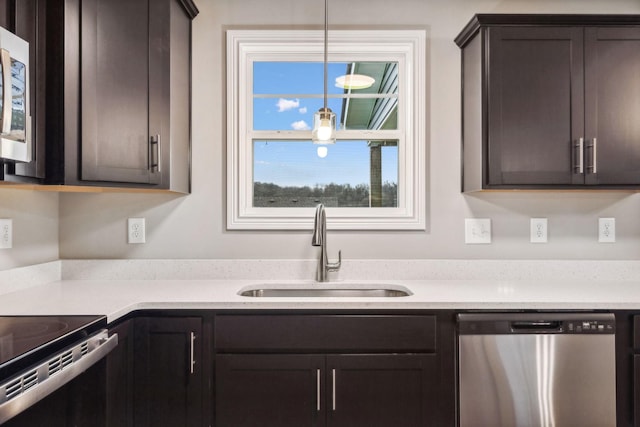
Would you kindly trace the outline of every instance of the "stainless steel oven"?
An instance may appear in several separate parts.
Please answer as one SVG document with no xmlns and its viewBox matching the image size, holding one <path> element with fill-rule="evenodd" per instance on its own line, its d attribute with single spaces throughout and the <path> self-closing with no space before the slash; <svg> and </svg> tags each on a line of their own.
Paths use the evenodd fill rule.
<svg viewBox="0 0 640 427">
<path fill-rule="evenodd" d="M 106 328 L 106 318 L 102 316 L 0 316 L 0 425 L 39 402 L 83 373 L 106 356 L 117 344 L 117 335 L 110 336 Z M 102 386 L 95 383 L 96 388 Z"/>
<path fill-rule="evenodd" d="M 29 162 L 33 160 L 31 127 L 29 75 L 29 44 L 25 41 L 9 31 L 0 26 L 0 159 L 10 160 L 22 162 Z"/>
</svg>

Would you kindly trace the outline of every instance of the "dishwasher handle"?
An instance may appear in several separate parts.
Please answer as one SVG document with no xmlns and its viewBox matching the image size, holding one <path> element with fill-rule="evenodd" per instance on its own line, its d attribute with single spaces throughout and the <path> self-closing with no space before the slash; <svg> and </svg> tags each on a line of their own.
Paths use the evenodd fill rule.
<svg viewBox="0 0 640 427">
<path fill-rule="evenodd" d="M 524 321 L 512 321 L 510 326 L 512 332 L 524 332 L 537 333 L 562 332 L 562 322 L 558 321 Z"/>
</svg>

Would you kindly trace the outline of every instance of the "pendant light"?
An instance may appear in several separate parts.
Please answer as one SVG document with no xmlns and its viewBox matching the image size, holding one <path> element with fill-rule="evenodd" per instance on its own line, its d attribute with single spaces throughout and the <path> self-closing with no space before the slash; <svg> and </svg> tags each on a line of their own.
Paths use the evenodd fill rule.
<svg viewBox="0 0 640 427">
<path fill-rule="evenodd" d="M 328 73 L 328 0 L 325 0 L 325 12 L 324 35 L 324 107 L 314 114 L 314 124 L 312 134 L 312 140 L 314 144 L 335 144 L 336 140 L 336 116 L 327 105 L 328 91 L 327 87 Z"/>
<path fill-rule="evenodd" d="M 337 77 L 335 81 L 337 87 L 348 90 L 359 90 L 366 89 L 370 87 L 375 83 L 375 79 L 369 76 L 360 74 L 349 74 Z"/>
</svg>

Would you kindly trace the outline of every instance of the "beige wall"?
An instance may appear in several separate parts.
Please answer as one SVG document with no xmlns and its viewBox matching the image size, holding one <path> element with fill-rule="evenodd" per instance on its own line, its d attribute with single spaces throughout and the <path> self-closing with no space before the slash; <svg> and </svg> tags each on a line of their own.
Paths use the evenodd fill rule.
<svg viewBox="0 0 640 427">
<path fill-rule="evenodd" d="M 492 193 L 471 196 L 460 194 L 460 52 L 452 40 L 475 13 L 640 13 L 640 3 L 636 0 L 396 0 L 330 0 L 330 24 L 336 26 L 410 25 L 427 28 L 429 35 L 429 117 L 424 117 L 428 124 L 428 176 L 430 228 L 429 232 L 329 232 L 329 252 L 332 258 L 340 247 L 345 259 L 384 258 L 603 259 L 640 259 L 640 195 L 625 193 Z M 60 194 L 60 258 L 273 258 L 306 259 L 315 257 L 316 249 L 310 246 L 311 232 L 230 232 L 225 229 L 225 204 L 226 200 L 224 110 L 224 26 L 321 26 L 323 18 L 323 2 L 306 0 L 197 0 L 201 12 L 194 22 L 193 82 L 193 193 L 188 196 L 133 194 Z M 34 218 L 22 198 L 32 198 L 31 204 L 55 204 L 55 195 L 36 194 L 29 196 L 14 196 L 6 206 L 15 212 L 19 224 L 36 230 L 47 229 L 54 212 L 45 218 Z M 493 219 L 493 245 L 464 245 L 463 230 L 464 217 L 487 217 Z M 147 243 L 143 245 L 126 245 L 125 219 L 132 216 L 147 217 Z M 598 216 L 617 217 L 618 242 L 614 244 L 597 244 L 596 225 Z M 528 238 L 529 217 L 549 218 L 549 244 L 532 245 Z M 48 253 L 31 256 L 27 247 L 13 250 L 19 263 L 48 260 Z M 47 233 L 42 242 L 32 242 L 55 253 L 55 244 Z M 9 265 L 1 252 L 0 267 Z"/>
</svg>

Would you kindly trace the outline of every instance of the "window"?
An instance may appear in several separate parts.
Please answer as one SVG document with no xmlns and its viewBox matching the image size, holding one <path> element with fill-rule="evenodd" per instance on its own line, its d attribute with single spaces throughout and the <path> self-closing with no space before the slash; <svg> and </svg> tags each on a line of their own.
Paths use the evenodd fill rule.
<svg viewBox="0 0 640 427">
<path fill-rule="evenodd" d="M 338 125 L 336 145 L 316 146 L 311 141 L 312 116 L 324 103 L 323 31 L 229 30 L 227 36 L 227 172 L 228 176 L 227 225 L 229 229 L 309 229 L 313 219 L 313 210 L 318 203 L 326 205 L 328 226 L 333 229 L 426 229 L 425 151 L 426 143 L 425 32 L 416 30 L 329 31 L 328 106 L 336 113 Z M 367 75 L 375 80 L 369 87 L 340 87 L 337 79 L 352 74 Z"/>
</svg>

